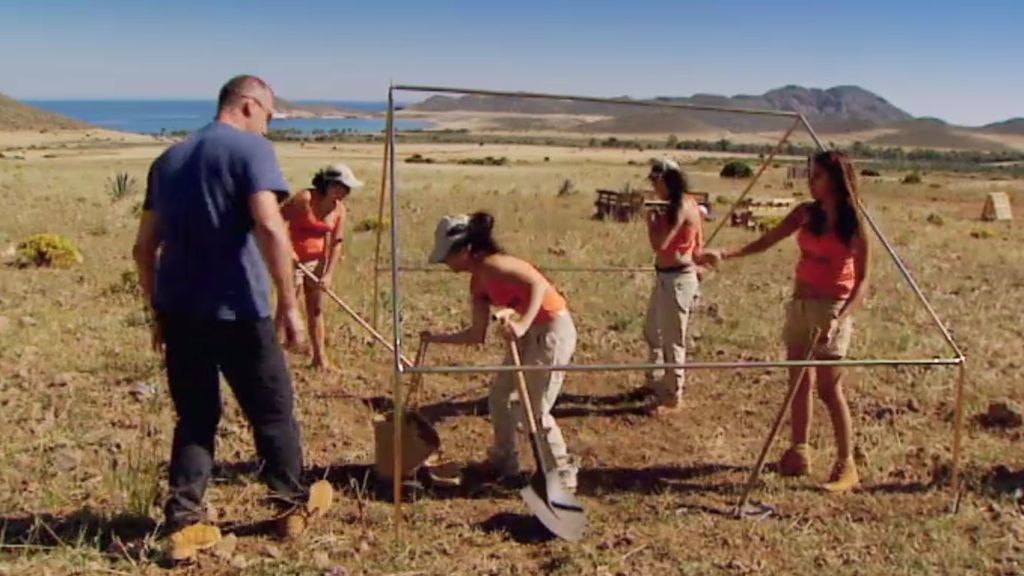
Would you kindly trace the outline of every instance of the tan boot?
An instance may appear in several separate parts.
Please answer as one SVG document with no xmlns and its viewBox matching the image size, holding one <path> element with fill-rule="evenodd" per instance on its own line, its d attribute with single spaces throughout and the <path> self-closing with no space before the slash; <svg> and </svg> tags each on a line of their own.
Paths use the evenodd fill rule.
<svg viewBox="0 0 1024 576">
<path fill-rule="evenodd" d="M 330 483 L 326 480 L 320 480 L 311 485 L 309 491 L 309 497 L 307 501 L 306 508 L 307 513 L 312 517 L 318 517 L 324 515 L 333 504 L 334 490 Z"/>
<path fill-rule="evenodd" d="M 277 526 L 279 535 L 285 539 L 297 539 L 305 532 L 311 520 L 322 516 L 329 510 L 333 503 L 334 489 L 327 480 L 320 480 L 310 486 L 307 502 L 303 507 L 294 510 L 279 520 Z"/>
<path fill-rule="evenodd" d="M 855 487 L 859 484 L 859 477 L 854 460 L 852 457 L 844 461 L 837 462 L 834 466 L 828 482 L 822 485 L 823 489 L 828 492 L 835 493 L 847 492 Z"/>
<path fill-rule="evenodd" d="M 171 560 L 175 562 L 183 562 L 193 560 L 199 551 L 215 547 L 221 540 L 221 534 L 218 526 L 202 523 L 196 523 L 180 529 L 172 533 L 168 538 L 166 544 L 166 551 Z"/>
<path fill-rule="evenodd" d="M 790 477 L 797 477 L 809 474 L 811 463 L 811 451 L 809 446 L 805 443 L 799 443 L 791 446 L 783 455 L 778 464 L 778 471 L 780 475 Z"/>
</svg>

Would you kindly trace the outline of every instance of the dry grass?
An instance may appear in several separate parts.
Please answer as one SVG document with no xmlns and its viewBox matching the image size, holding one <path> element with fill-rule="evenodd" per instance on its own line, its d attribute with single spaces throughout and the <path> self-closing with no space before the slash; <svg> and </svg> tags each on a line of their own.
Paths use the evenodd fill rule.
<svg viewBox="0 0 1024 576">
<path fill-rule="evenodd" d="M 372 456 L 370 417 L 391 383 L 385 354 L 336 310 L 329 310 L 331 349 L 342 373 L 328 379 L 305 370 L 306 359 L 292 357 L 310 475 L 327 475 L 346 497 L 303 543 L 283 544 L 242 523 L 268 517 L 255 476 L 251 438 L 233 400 L 228 400 L 218 447 L 219 468 L 208 497 L 221 522 L 240 533 L 237 549 L 222 558 L 209 554 L 189 573 L 322 574 L 342 565 L 352 574 L 679 574 L 828 573 L 836 574 L 1019 573 L 1023 568 L 1024 522 L 1003 485 L 988 481 L 993 465 L 1024 466 L 1019 431 L 993 432 L 968 424 L 965 464 L 968 489 L 958 516 L 947 514 L 952 495 L 931 483 L 934 469 L 948 463 L 954 371 L 947 369 L 855 369 L 848 380 L 858 442 L 865 454 L 863 489 L 838 499 L 816 492 L 810 481 L 785 481 L 769 474 L 757 497 L 778 506 L 783 518 L 755 522 L 730 520 L 714 513 L 734 501 L 783 391 L 784 374 L 770 370 L 690 372 L 686 411 L 671 420 L 647 420 L 624 395 L 642 382 L 639 373 L 570 375 L 559 412 L 571 449 L 582 458 L 581 494 L 592 520 L 592 533 L 580 546 L 534 541 L 517 494 L 491 491 L 428 495 L 405 507 L 407 526 L 402 546 L 393 546 L 392 506 L 377 499 L 365 473 Z M 70 270 L 0 270 L 0 403 L 4 408 L 0 454 L 0 574 L 160 573 L 164 570 L 146 549 L 158 518 L 173 417 L 158 360 L 149 353 L 141 306 L 131 288 L 130 246 L 136 221 L 129 203 L 111 205 L 104 182 L 113 171 L 142 175 L 158 148 L 134 148 L 129 155 L 102 149 L 68 158 L 0 162 L 0 198 L 5 206 L 0 250 L 33 233 L 51 232 L 69 237 L 84 251 L 85 263 Z M 592 222 L 591 193 L 557 198 L 558 187 L 569 177 L 582 191 L 640 181 L 644 170 L 626 163 L 647 158 L 633 152 L 503 147 L 419 147 L 407 149 L 435 157 L 508 156 L 510 167 L 400 165 L 402 262 L 420 264 L 425 258 L 436 218 L 446 212 L 486 208 L 497 214 L 498 234 L 510 251 L 550 265 L 642 264 L 650 261 L 641 226 Z M 942 189 L 901 185 L 891 173 L 865 188 L 866 200 L 966 350 L 970 360 L 967 414 L 977 414 L 994 397 L 1024 402 L 1017 381 L 1023 355 L 1020 303 L 1024 290 L 1020 227 L 977 222 L 987 190 L 1008 189 L 1016 206 L 1024 206 L 1019 184 L 929 175 Z M 692 359 L 779 358 L 779 321 L 789 287 L 795 249 L 789 245 L 757 259 L 732 263 L 704 283 L 704 306 L 693 321 Z M 581 331 L 577 361 L 637 361 L 644 357 L 640 327 L 650 276 L 553 274 L 568 295 Z M 912 358 L 948 354 L 886 257 L 879 256 L 868 306 L 857 318 L 854 357 Z M 463 462 L 480 457 L 490 439 L 489 423 L 480 414 L 487 377 L 428 377 L 424 411 L 439 419 L 446 456 Z M 407 335 L 464 322 L 466 279 L 448 274 L 408 274 L 403 293 Z M 289 180 L 298 188 L 324 162 L 343 157 L 369 184 L 350 204 L 354 222 L 375 215 L 380 163 L 378 147 L 279 146 Z M 358 310 L 370 310 L 373 233 L 352 233 L 350 253 L 335 288 Z M 719 163 L 689 166 L 697 188 L 734 198 L 745 183 L 718 179 Z M 435 364 L 498 360 L 501 346 L 495 341 L 481 350 L 432 349 Z M 819 407 L 817 472 L 824 475 L 832 448 L 828 426 Z M 771 170 L 761 194 L 780 196 L 782 171 Z M 720 242 L 734 245 L 751 237 L 728 228 Z M 928 225 L 930 214 L 942 215 L 944 226 Z"/>
</svg>

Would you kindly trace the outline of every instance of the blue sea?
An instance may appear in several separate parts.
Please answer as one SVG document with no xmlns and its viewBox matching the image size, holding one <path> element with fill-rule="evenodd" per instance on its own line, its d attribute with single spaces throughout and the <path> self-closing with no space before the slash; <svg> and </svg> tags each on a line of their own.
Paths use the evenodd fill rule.
<svg viewBox="0 0 1024 576">
<path fill-rule="evenodd" d="M 28 104 L 101 127 L 119 131 L 149 134 L 158 134 L 162 132 L 190 131 L 200 128 L 210 122 L 214 116 L 216 105 L 215 101 L 193 100 L 27 100 Z M 307 119 L 274 119 L 271 129 L 295 129 L 305 133 L 310 133 L 316 130 L 328 131 L 381 132 L 385 126 L 384 119 L 344 119 L 311 118 Z M 385 112 L 387 108 L 386 102 L 344 101 L 295 101 L 300 104 L 331 105 L 370 112 Z M 429 123 L 415 120 L 397 120 L 396 125 L 399 130 L 415 130 L 429 127 Z"/>
</svg>

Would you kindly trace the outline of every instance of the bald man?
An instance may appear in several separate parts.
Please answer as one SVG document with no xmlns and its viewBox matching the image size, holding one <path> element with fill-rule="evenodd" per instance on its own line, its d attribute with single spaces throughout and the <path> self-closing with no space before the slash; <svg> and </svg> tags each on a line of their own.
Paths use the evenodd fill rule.
<svg viewBox="0 0 1024 576">
<path fill-rule="evenodd" d="M 170 556 L 175 560 L 186 560 L 220 540 L 219 529 L 205 522 L 203 498 L 212 470 L 216 431 L 221 414 L 219 375 L 223 374 L 253 430 L 257 453 L 262 461 L 262 476 L 279 502 L 292 508 L 281 525 L 291 537 L 301 532 L 310 513 L 321 513 L 331 500 L 329 483 L 317 483 L 308 491 L 301 482 L 302 458 L 299 427 L 294 413 L 292 380 L 276 333 L 271 306 L 271 279 L 275 287 L 288 345 L 300 347 L 307 341 L 293 286 L 290 239 L 279 210 L 279 201 L 287 196 L 287 186 L 271 143 L 264 137 L 273 114 L 274 94 L 264 81 L 254 76 L 239 76 L 226 83 L 220 91 L 216 120 L 167 150 L 152 164 L 134 251 L 142 288 L 155 313 L 153 345 L 164 352 L 169 387 L 177 415 L 169 472 L 170 495 L 165 507 Z"/>
</svg>

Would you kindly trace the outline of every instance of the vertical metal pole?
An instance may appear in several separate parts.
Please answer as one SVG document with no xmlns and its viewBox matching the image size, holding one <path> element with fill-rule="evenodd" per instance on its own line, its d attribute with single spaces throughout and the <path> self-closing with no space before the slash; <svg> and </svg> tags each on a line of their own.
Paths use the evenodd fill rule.
<svg viewBox="0 0 1024 576">
<path fill-rule="evenodd" d="M 383 230 L 383 222 L 385 203 L 385 198 L 387 191 L 389 159 L 391 147 L 391 134 L 393 122 L 393 108 L 389 95 L 389 104 L 386 118 L 384 151 L 382 163 L 380 192 L 379 199 L 374 262 L 374 276 L 372 302 L 372 325 L 375 330 L 379 330 L 379 304 L 378 299 L 379 291 L 380 261 Z"/>
<path fill-rule="evenodd" d="M 398 208 L 395 177 L 395 127 L 392 121 L 388 126 L 388 137 L 390 152 L 388 159 L 388 167 L 390 186 L 390 214 L 392 295 L 391 300 L 393 328 L 393 387 L 394 423 L 393 451 L 394 455 L 393 485 L 394 520 L 396 543 L 400 543 L 402 536 L 401 528 L 402 520 L 401 502 L 402 494 L 402 440 L 404 416 L 403 396 L 401 392 L 402 386 L 401 338 L 402 330 L 400 308 L 399 277 L 398 264 L 399 260 L 398 249 Z M 390 87 L 388 97 L 388 116 L 393 117 L 394 111 L 393 88 Z"/>
<path fill-rule="evenodd" d="M 965 363 L 962 361 L 959 366 L 959 371 L 956 388 L 955 397 L 954 432 L 952 451 L 952 461 L 951 484 L 954 493 L 957 500 L 959 500 L 959 480 L 962 434 L 963 423 L 965 372 Z"/>
<path fill-rule="evenodd" d="M 790 136 L 799 124 L 798 118 L 787 131 L 766 158 L 753 178 L 746 187 L 743 192 L 732 205 L 728 211 L 722 218 L 712 233 L 704 243 L 704 247 L 708 246 L 725 225 L 731 216 L 736 210 L 758 181 L 774 158 L 781 150 L 782 146 L 787 142 Z"/>
</svg>

